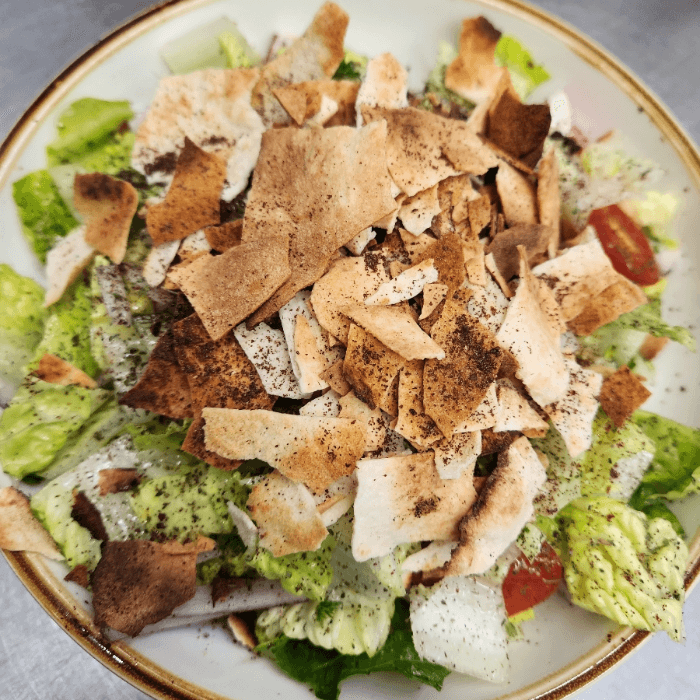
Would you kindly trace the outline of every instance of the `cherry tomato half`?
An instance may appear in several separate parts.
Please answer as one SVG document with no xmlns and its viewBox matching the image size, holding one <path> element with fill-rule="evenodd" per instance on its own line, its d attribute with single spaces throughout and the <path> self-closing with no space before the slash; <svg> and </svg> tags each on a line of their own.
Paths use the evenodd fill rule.
<svg viewBox="0 0 700 700">
<path fill-rule="evenodd" d="M 639 225 L 616 204 L 593 210 L 589 215 L 588 224 L 593 226 L 615 270 L 637 284 L 644 286 L 655 284 L 661 278 L 651 245 Z"/>
<path fill-rule="evenodd" d="M 556 591 L 563 576 L 562 564 L 553 548 L 545 541 L 539 554 L 531 561 L 523 554 L 512 564 L 502 584 L 502 589 L 506 610 L 509 617 L 535 606 L 545 600 Z"/>
</svg>

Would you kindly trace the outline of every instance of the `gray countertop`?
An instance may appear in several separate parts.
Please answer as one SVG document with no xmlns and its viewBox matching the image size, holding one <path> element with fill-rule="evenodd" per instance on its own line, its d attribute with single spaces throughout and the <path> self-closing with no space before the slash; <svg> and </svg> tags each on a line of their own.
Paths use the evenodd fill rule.
<svg viewBox="0 0 700 700">
<path fill-rule="evenodd" d="M 700 69 L 700 2 L 696 0 L 541 0 L 535 4 L 555 14 L 588 34 L 628 65 L 664 101 L 697 143 L 700 139 Z M 126 19 L 156 3 L 145 0 L 5 0 L 0 3 L 0 137 L 4 137 L 38 93 L 75 57 Z M 0 697 L 15 700 L 86 700 L 90 699 L 131 700 L 147 697 L 103 668 L 54 624 L 13 574 L 4 559 L 0 558 Z M 700 695 L 700 592 L 688 600 L 685 611 L 688 636 L 685 645 L 678 645 L 659 633 L 621 666 L 575 697 L 581 700 L 689 700 Z"/>
</svg>

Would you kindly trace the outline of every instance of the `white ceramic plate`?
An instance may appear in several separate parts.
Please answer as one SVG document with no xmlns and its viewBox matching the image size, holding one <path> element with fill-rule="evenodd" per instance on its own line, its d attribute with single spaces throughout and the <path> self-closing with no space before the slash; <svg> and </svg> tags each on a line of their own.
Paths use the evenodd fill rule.
<svg viewBox="0 0 700 700">
<path fill-rule="evenodd" d="M 552 75 L 552 80 L 539 88 L 532 100 L 542 99 L 559 88 L 567 91 L 575 108 L 575 122 L 593 138 L 616 126 L 623 131 L 634 150 L 659 163 L 666 172 L 662 187 L 682 194 L 684 202 L 675 230 L 685 240 L 682 256 L 669 283 L 667 320 L 698 328 L 699 286 L 696 273 L 700 250 L 691 233 L 700 228 L 700 157 L 685 134 L 654 97 L 605 52 L 567 26 L 536 9 L 508 0 L 473 2 L 406 0 L 349 0 L 341 3 L 352 17 L 345 44 L 356 51 L 370 55 L 389 50 L 410 70 L 412 87 L 420 87 L 433 64 L 439 39 L 456 40 L 460 20 L 482 13 L 499 29 L 520 38 Z M 45 166 L 44 147 L 55 135 L 55 115 L 76 98 L 130 99 L 137 113 L 147 108 L 160 78 L 168 73 L 158 56 L 158 47 L 192 28 L 227 14 L 259 51 L 264 52 L 272 33 L 301 34 L 319 5 L 319 0 L 247 2 L 184 0 L 167 3 L 122 27 L 81 58 L 43 93 L 0 148 L 0 228 L 3 242 L 0 261 L 11 263 L 19 272 L 41 279 L 41 270 L 22 239 L 8 185 L 26 173 Z M 34 556 L 12 555 L 7 557 L 26 585 L 45 608 L 81 645 L 120 675 L 154 697 L 258 699 L 280 695 L 291 699 L 312 697 L 306 688 L 290 681 L 270 665 L 235 646 L 222 628 L 177 630 L 103 647 L 89 625 L 89 604 L 85 592 L 61 581 L 65 571 Z M 598 676 L 638 646 L 648 635 L 621 628 L 572 606 L 556 595 L 537 610 L 536 620 L 525 625 L 528 641 L 511 644 L 512 680 L 496 686 L 453 675 L 447 679 L 441 697 L 451 700 L 467 696 L 474 700 L 556 698 L 565 697 Z M 700 361 L 679 346 L 672 346 L 662 355 L 654 396 L 645 407 L 691 425 L 699 424 L 695 402 L 700 381 Z M 343 687 L 343 697 L 397 698 L 406 696 L 433 697 L 434 691 L 397 676 L 379 675 L 348 680 Z M 695 533 L 700 523 L 700 499 L 690 499 L 676 509 L 688 533 Z M 700 537 L 696 536 L 690 551 L 694 569 L 688 576 L 689 586 L 696 579 L 700 565 Z"/>
</svg>

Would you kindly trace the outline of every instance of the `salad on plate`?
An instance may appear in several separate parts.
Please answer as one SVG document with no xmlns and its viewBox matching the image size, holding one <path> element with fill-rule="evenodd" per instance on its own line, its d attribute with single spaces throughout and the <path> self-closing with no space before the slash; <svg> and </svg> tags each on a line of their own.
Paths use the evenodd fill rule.
<svg viewBox="0 0 700 700">
<path fill-rule="evenodd" d="M 679 200 L 661 187 L 658 166 L 627 153 L 619 134 L 591 141 L 574 126 L 565 93 L 531 104 L 527 96 L 550 77 L 517 38 L 502 34 L 482 16 L 463 20 L 458 45 L 443 43 L 422 92 L 408 91 L 407 70 L 389 53 L 362 57 L 344 46 L 349 15 L 331 2 L 322 5 L 301 37 L 275 37 L 265 58 L 257 55 L 231 20 L 222 19 L 169 43 L 160 52 L 173 74 L 162 80 L 146 112 L 136 115 L 129 102 L 81 98 L 61 113 L 45 166 L 12 184 L 21 230 L 46 271 L 46 289 L 0 265 L 0 370 L 4 408 L 0 421 L 0 548 L 38 553 L 66 564 L 66 579 L 90 591 L 96 633 L 106 642 L 224 618 L 235 640 L 271 660 L 322 698 L 336 698 L 344 678 L 392 670 L 439 689 L 450 671 L 500 683 L 509 678 L 508 646 L 523 637 L 539 603 L 556 593 L 618 623 L 683 639 L 684 579 L 688 557 L 686 534 L 669 504 L 699 490 L 700 431 L 642 409 L 654 386 L 654 359 L 670 341 L 696 350 L 691 332 L 663 321 L 661 300 L 677 243 L 668 232 Z"/>
</svg>

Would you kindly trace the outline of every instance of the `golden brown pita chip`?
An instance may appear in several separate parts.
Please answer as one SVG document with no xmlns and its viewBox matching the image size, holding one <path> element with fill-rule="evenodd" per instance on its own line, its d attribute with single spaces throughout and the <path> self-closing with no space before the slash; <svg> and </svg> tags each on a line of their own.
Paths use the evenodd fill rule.
<svg viewBox="0 0 700 700">
<path fill-rule="evenodd" d="M 424 392 L 423 400 L 426 413 L 433 419 L 446 438 L 451 438 L 456 429 L 463 424 L 480 404 L 497 375 L 503 358 L 503 352 L 496 340 L 495 336 L 466 311 L 464 304 L 456 299 L 448 298 L 440 317 L 432 328 L 431 335 L 445 351 L 446 357 L 442 360 L 429 360 L 425 363 L 423 380 Z"/>
<path fill-rule="evenodd" d="M 49 383 L 64 385 L 76 385 L 91 389 L 97 387 L 97 383 L 87 374 L 70 363 L 50 353 L 45 353 L 40 360 L 38 366 L 33 372 L 40 379 Z"/>
<path fill-rule="evenodd" d="M 530 167 L 534 167 L 542 155 L 544 141 L 548 134 L 551 121 L 549 104 L 522 104 L 517 96 L 506 89 L 495 103 L 491 105 L 486 134 L 489 140 Z"/>
<path fill-rule="evenodd" d="M 198 412 L 193 421 L 181 446 L 182 450 L 198 458 L 212 466 L 225 471 L 231 471 L 238 468 L 243 462 L 243 460 L 228 459 L 213 451 L 207 449 L 206 444 L 204 428 L 205 422 L 200 412 Z"/>
<path fill-rule="evenodd" d="M 378 407 L 393 416 L 397 416 L 398 410 L 397 401 L 399 372 L 406 362 L 401 356 L 391 350 L 374 337 L 353 323 L 348 334 L 347 350 L 343 365 L 343 374 L 354 389 L 357 396 L 373 408 Z"/>
<path fill-rule="evenodd" d="M 227 620 L 227 624 L 233 636 L 235 641 L 252 651 L 258 645 L 258 641 L 244 620 L 238 616 L 233 614 L 228 616 Z"/>
<path fill-rule="evenodd" d="M 434 216 L 440 213 L 441 210 L 438 198 L 438 185 L 436 185 L 402 201 L 398 215 L 405 229 L 415 236 L 417 236 L 430 228 Z"/>
<path fill-rule="evenodd" d="M 182 239 L 203 227 L 220 223 L 220 198 L 226 174 L 225 164 L 219 158 L 204 151 L 186 137 L 184 147 L 179 156 L 172 183 L 163 202 L 148 207 L 146 216 L 147 230 L 156 246 L 168 241 Z"/>
<path fill-rule="evenodd" d="M 345 377 L 343 371 L 343 366 L 344 360 L 340 359 L 323 372 L 321 376 L 329 385 L 334 392 L 341 396 L 343 396 L 351 391 L 352 387 Z"/>
<path fill-rule="evenodd" d="M 424 361 L 413 361 L 402 367 L 399 381 L 398 404 L 398 417 L 393 429 L 419 448 L 426 448 L 439 441 L 444 437 L 435 423 L 425 412 L 423 402 L 423 381 Z"/>
<path fill-rule="evenodd" d="M 263 67 L 258 81 L 252 90 L 251 105 L 261 115 L 266 126 L 289 124 L 290 118 L 273 93 L 277 89 L 288 85 L 305 81 L 331 78 L 342 61 L 344 53 L 343 48 L 345 33 L 349 20 L 348 16 L 342 9 L 332 2 L 326 2 L 318 11 L 304 34 L 283 52 Z"/>
<path fill-rule="evenodd" d="M 43 305 L 47 307 L 59 300 L 70 285 L 76 280 L 78 276 L 90 263 L 96 254 L 96 250 L 86 242 L 84 237 L 85 227 L 81 226 L 64 237 L 59 238 L 52 248 L 47 252 L 46 267 L 46 273 L 48 284 Z"/>
<path fill-rule="evenodd" d="M 137 384 L 119 398 L 119 404 L 144 409 L 175 419 L 191 418 L 194 414 L 188 379 L 185 372 L 180 366 L 175 352 L 172 333 L 168 332 L 159 338 L 149 358 L 146 369 Z"/>
<path fill-rule="evenodd" d="M 561 210 L 559 183 L 559 169 L 555 151 L 552 147 L 540 160 L 538 172 L 537 199 L 540 224 L 550 227 L 552 233 L 548 248 L 548 254 L 550 258 L 554 258 L 559 247 Z"/>
<path fill-rule="evenodd" d="M 325 417 L 291 415 L 261 410 L 239 410 L 212 408 L 204 408 L 206 447 L 230 459 L 261 459 L 277 469 L 290 479 L 302 482 L 315 491 L 323 490 L 339 478 L 353 472 L 357 460 L 363 453 L 366 440 L 366 427 L 355 420 Z"/>
<path fill-rule="evenodd" d="M 591 300 L 579 314 L 568 322 L 569 328 L 576 334 L 582 336 L 589 335 L 599 328 L 615 320 L 624 313 L 630 312 L 648 301 L 641 288 L 620 274 L 618 280 Z"/>
<path fill-rule="evenodd" d="M 311 80 L 275 89 L 273 93 L 294 121 L 300 126 L 319 112 L 324 96 L 332 99 L 338 106 L 338 110 L 330 119 L 325 122 L 325 127 L 336 126 L 354 126 L 356 121 L 355 110 L 355 103 L 360 85 L 357 81 L 341 80 Z"/>
<path fill-rule="evenodd" d="M 107 256 L 116 264 L 121 263 L 125 254 L 130 227 L 138 205 L 138 195 L 131 184 L 101 173 L 77 174 L 74 180 L 74 207 L 84 218 L 85 224 L 84 240 L 99 252 Z"/>
<path fill-rule="evenodd" d="M 224 252 L 230 248 L 239 245 L 241 241 L 243 220 L 239 219 L 218 225 L 208 226 L 204 228 L 204 233 L 212 249 L 220 252 Z"/>
<path fill-rule="evenodd" d="M 346 418 L 355 419 L 366 424 L 367 440 L 365 447 L 365 452 L 376 450 L 384 444 L 386 437 L 386 428 L 383 417 L 379 408 L 372 409 L 364 402 L 350 392 L 339 399 L 340 410 L 339 417 Z"/>
<path fill-rule="evenodd" d="M 536 256 L 546 251 L 551 237 L 551 231 L 548 227 L 536 224 L 517 224 L 497 234 L 486 247 L 486 254 L 493 254 L 496 265 L 505 280 L 509 280 L 518 274 L 519 266 L 519 257 L 517 246 L 521 245 L 526 249 L 528 261 L 530 261 Z"/>
<path fill-rule="evenodd" d="M 171 276 L 188 298 L 212 338 L 219 339 L 262 305 L 290 276 L 287 238 L 282 235 L 270 235 L 266 238 L 241 243 L 218 256 L 202 256 L 186 267 L 171 271 Z"/>
<path fill-rule="evenodd" d="M 466 172 L 478 175 L 497 165 L 497 159 L 466 124 L 458 120 L 447 119 L 427 111 L 409 107 L 401 110 L 373 107 L 364 107 L 361 111 L 366 122 L 387 120 L 387 158 L 389 170 L 394 181 L 407 195 L 413 196 L 432 187 L 445 178 Z"/>
<path fill-rule="evenodd" d="M 128 491 L 135 487 L 141 480 L 141 478 L 136 469 L 115 468 L 99 469 L 98 476 L 99 495 L 104 496 L 110 493 L 118 493 Z"/>
<path fill-rule="evenodd" d="M 631 372 L 627 366 L 622 366 L 613 375 L 604 380 L 599 396 L 600 405 L 613 422 L 617 428 L 621 428 L 637 409 L 651 396 L 651 392 L 645 387 L 636 375 Z"/>
<path fill-rule="evenodd" d="M 478 104 L 487 98 L 495 89 L 507 69 L 495 65 L 495 50 L 501 34 L 486 18 L 481 16 L 463 20 L 460 34 L 459 55 L 445 70 L 445 86 L 471 102 Z"/>
<path fill-rule="evenodd" d="M 405 249 L 411 260 L 411 264 L 418 261 L 423 252 L 431 245 L 436 242 L 436 238 L 426 232 L 416 236 L 408 232 L 403 229 L 399 229 L 399 234 L 403 242 Z"/>
<path fill-rule="evenodd" d="M 446 297 L 449 289 L 447 285 L 438 283 L 436 284 L 427 284 L 423 290 L 423 304 L 419 318 L 419 320 L 423 320 L 432 314 L 432 313 Z"/>
<path fill-rule="evenodd" d="M 407 360 L 411 360 L 431 358 L 444 358 L 444 350 L 430 338 L 404 309 L 394 306 L 371 306 L 354 304 L 341 308 L 343 313 L 393 351 Z"/>
<path fill-rule="evenodd" d="M 89 576 L 89 572 L 86 565 L 82 564 L 79 564 L 72 569 L 64 578 L 65 581 L 69 581 L 77 584 L 86 589 L 88 589 L 90 584 Z"/>
<path fill-rule="evenodd" d="M 468 215 L 470 227 L 473 235 L 479 235 L 485 227 L 489 225 L 491 218 L 491 204 L 488 195 L 481 195 L 476 199 L 468 202 Z"/>
<path fill-rule="evenodd" d="M 451 233 L 442 237 L 416 257 L 413 262 L 416 264 L 424 260 L 432 258 L 439 274 L 438 282 L 448 286 L 448 297 L 461 287 L 466 278 L 462 241 L 457 234 Z"/>
<path fill-rule="evenodd" d="M 520 223 L 529 224 L 538 224 L 537 202 L 535 189 L 529 179 L 506 162 L 501 159 L 498 166 L 498 171 L 496 175 L 496 183 L 501 201 L 506 223 L 510 226 Z"/>
<path fill-rule="evenodd" d="M 59 560 L 63 558 L 52 538 L 33 515 L 30 506 L 29 499 L 22 493 L 13 487 L 8 486 L 0 489 L 0 549 L 12 551 L 27 551 L 40 553 L 49 558 Z"/>
<path fill-rule="evenodd" d="M 259 545 L 272 552 L 273 556 L 277 557 L 298 552 L 318 550 L 328 533 L 317 510 L 313 496 L 304 485 L 292 480 L 275 470 L 253 487 L 247 502 L 247 507 L 259 528 L 260 538 Z"/>
<path fill-rule="evenodd" d="M 395 207 L 385 157 L 386 125 L 371 124 L 358 130 L 350 127 L 336 127 L 325 129 L 274 129 L 264 134 L 260 157 L 244 217 L 243 241 L 262 241 L 279 232 L 289 236 L 289 262 L 292 273 L 289 279 L 250 319 L 249 324 L 254 324 L 271 316 L 300 290 L 314 283 L 326 272 L 333 256 L 338 249 Z"/>
<path fill-rule="evenodd" d="M 170 615 L 175 608 L 191 599 L 196 591 L 196 567 L 197 551 L 190 551 L 169 553 L 166 545 L 143 540 L 133 540 L 121 542 L 108 542 L 104 545 L 101 558 L 92 574 L 93 602 L 95 610 L 95 623 L 98 627 L 107 626 L 131 636 L 138 635 L 146 625 L 155 623 Z"/>
<path fill-rule="evenodd" d="M 356 103 L 358 127 L 362 124 L 361 106 L 379 106 L 387 108 L 402 108 L 408 106 L 407 93 L 407 71 L 391 53 L 385 53 L 374 57 L 368 62 L 366 74 L 359 91 Z"/>
<path fill-rule="evenodd" d="M 647 335 L 639 350 L 639 354 L 646 360 L 651 360 L 655 358 L 667 344 L 670 339 L 666 337 L 657 337 L 647 334 Z"/>
</svg>

